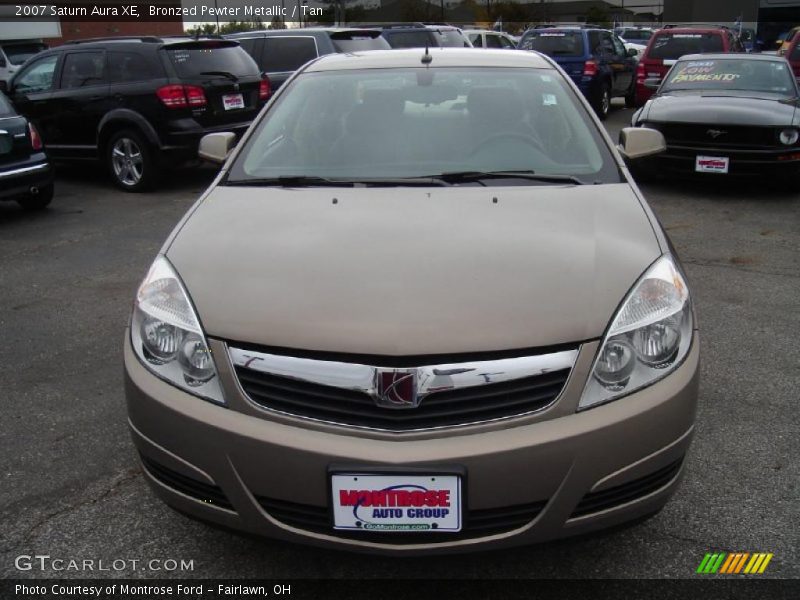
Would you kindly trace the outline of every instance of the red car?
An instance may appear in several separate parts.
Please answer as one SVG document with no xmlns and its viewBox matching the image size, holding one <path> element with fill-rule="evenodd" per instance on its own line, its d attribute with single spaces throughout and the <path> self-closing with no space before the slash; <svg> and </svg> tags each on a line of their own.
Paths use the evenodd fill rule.
<svg viewBox="0 0 800 600">
<path fill-rule="evenodd" d="M 682 56 L 689 54 L 729 52 L 745 52 L 744 47 L 736 35 L 731 30 L 721 27 L 682 27 L 684 28 L 670 27 L 656 31 L 650 39 L 646 48 L 639 61 L 636 74 L 636 104 L 642 106 L 655 91 L 645 86 L 645 79 L 663 79 L 673 64 Z"/>
<path fill-rule="evenodd" d="M 797 31 L 790 42 L 790 44 L 785 53 L 785 57 L 789 62 L 796 78 L 800 79 L 800 31 Z"/>
</svg>

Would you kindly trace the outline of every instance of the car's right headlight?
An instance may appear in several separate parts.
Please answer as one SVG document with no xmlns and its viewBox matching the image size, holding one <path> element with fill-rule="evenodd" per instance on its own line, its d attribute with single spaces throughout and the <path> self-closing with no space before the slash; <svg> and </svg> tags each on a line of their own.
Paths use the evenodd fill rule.
<svg viewBox="0 0 800 600">
<path fill-rule="evenodd" d="M 677 368 L 688 353 L 691 345 L 693 325 L 690 295 L 684 278 L 671 256 L 665 254 L 651 266 L 632 289 L 614 317 L 599 350 L 579 404 L 579 411 L 622 397 L 657 381 Z"/>
<path fill-rule="evenodd" d="M 167 259 L 160 255 L 154 262 L 138 291 L 131 321 L 131 342 L 134 350 L 142 363 L 155 375 L 188 392 L 219 404 L 225 404 L 213 358 L 198 319 L 185 288 Z"/>
</svg>

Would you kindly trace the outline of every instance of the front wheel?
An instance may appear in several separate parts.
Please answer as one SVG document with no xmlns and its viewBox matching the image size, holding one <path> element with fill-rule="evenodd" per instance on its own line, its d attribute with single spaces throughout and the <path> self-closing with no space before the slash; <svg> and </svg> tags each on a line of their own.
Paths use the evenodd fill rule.
<svg viewBox="0 0 800 600">
<path fill-rule="evenodd" d="M 110 173 L 116 185 L 127 192 L 139 192 L 151 189 L 157 181 L 159 176 L 159 170 L 154 160 L 154 152 L 152 148 L 139 133 L 131 130 L 124 130 L 113 134 L 107 145 L 106 154 L 106 163 Z"/>
<path fill-rule="evenodd" d="M 37 193 L 31 193 L 17 199 L 18 204 L 25 210 L 41 210 L 48 206 L 51 202 L 54 194 L 54 184 L 51 183 L 38 189 Z"/>
<path fill-rule="evenodd" d="M 608 83 L 604 83 L 601 88 L 592 106 L 600 119 L 601 120 L 605 120 L 608 116 L 610 110 L 611 100 L 611 91 Z"/>
</svg>

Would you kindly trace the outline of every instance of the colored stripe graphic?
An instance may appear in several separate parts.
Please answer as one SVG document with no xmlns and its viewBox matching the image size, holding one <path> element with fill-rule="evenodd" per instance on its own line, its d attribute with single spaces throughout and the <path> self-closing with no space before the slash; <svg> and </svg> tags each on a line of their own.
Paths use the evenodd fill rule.
<svg viewBox="0 0 800 600">
<path fill-rule="evenodd" d="M 703 559 L 697 569 L 695 573 L 704 574 L 762 574 L 773 557 L 773 553 L 755 553 L 741 552 L 729 553 L 722 552 L 718 553 L 706 553 Z"/>
</svg>

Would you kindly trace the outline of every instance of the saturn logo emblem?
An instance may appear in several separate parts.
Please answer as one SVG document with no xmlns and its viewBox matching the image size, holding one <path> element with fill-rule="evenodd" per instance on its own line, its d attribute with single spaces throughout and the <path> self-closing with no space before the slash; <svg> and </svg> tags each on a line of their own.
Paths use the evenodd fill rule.
<svg viewBox="0 0 800 600">
<path fill-rule="evenodd" d="M 376 405 L 386 408 L 414 408 L 418 406 L 420 401 L 418 392 L 417 373 L 416 369 L 376 369 L 375 381 Z"/>
</svg>

